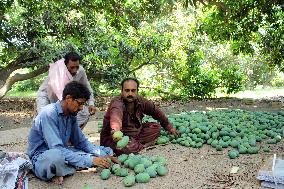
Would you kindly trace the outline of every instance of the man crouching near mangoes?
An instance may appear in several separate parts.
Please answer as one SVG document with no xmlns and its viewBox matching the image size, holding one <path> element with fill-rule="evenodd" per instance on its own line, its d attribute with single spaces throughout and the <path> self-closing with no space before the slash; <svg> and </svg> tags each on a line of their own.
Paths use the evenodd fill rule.
<svg viewBox="0 0 284 189">
<path fill-rule="evenodd" d="M 131 153 L 137 153 L 147 146 L 154 145 L 156 140 L 160 134 L 161 126 L 167 130 L 171 134 L 178 137 L 178 133 L 169 121 L 165 115 L 153 102 L 142 97 L 138 95 L 139 81 L 134 78 L 127 78 L 122 81 L 121 86 L 121 95 L 112 99 L 112 100 L 104 117 L 103 123 L 103 127 L 100 136 L 100 144 L 112 148 L 117 155 L 124 153 L 128 154 Z M 142 123 L 142 120 L 145 114 L 151 116 L 155 119 L 159 121 L 159 123 L 150 122 Z"/>
<path fill-rule="evenodd" d="M 29 144 L 27 152 L 33 164 L 33 171 L 37 177 L 48 182 L 50 180 L 57 184 L 63 184 L 63 176 L 74 174 L 78 168 L 79 169 L 97 166 L 105 168 L 109 168 L 111 164 L 110 160 L 116 163 L 119 163 L 116 157 L 113 157 L 113 151 L 111 148 L 102 146 L 97 146 L 90 143 L 84 135 L 77 122 L 76 115 L 83 107 L 86 102 L 90 97 L 90 92 L 86 86 L 75 81 L 72 81 L 66 85 L 63 91 L 63 100 L 52 103 L 44 107 L 35 118 L 30 132 L 28 142 Z M 70 140 L 74 147 L 67 145 Z"/>
</svg>

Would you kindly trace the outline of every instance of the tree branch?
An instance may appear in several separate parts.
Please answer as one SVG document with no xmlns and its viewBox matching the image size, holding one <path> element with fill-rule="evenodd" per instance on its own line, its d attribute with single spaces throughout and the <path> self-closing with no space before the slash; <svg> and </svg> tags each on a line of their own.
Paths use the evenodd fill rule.
<svg viewBox="0 0 284 189">
<path fill-rule="evenodd" d="M 207 0 L 208 2 L 208 4 L 216 5 L 218 7 L 222 9 L 226 12 L 229 12 L 230 10 L 225 4 L 221 2 L 217 2 L 216 0 Z"/>
<path fill-rule="evenodd" d="M 104 78 L 104 75 L 106 75 L 102 72 L 101 71 L 99 72 L 92 73 L 87 71 L 87 74 L 86 72 L 88 79 L 102 80 L 100 79 Z"/>
<path fill-rule="evenodd" d="M 28 51 L 29 52 L 24 53 L 17 58 L 16 60 L 9 64 L 8 65 L 5 69 L 7 70 L 11 70 L 16 71 L 14 70 L 24 67 L 19 65 L 22 64 L 22 65 L 28 62 L 32 62 L 37 60 L 38 58 L 32 55 L 32 53 Z"/>
<path fill-rule="evenodd" d="M 1 87 L 0 92 L 0 99 L 4 97 L 6 93 L 10 90 L 12 86 L 15 82 L 29 79 L 39 75 L 46 72 L 48 69 L 48 65 L 46 65 L 32 72 L 30 72 L 26 74 L 16 74 L 8 78 L 3 86 Z"/>
<path fill-rule="evenodd" d="M 175 99 L 179 99 L 181 97 L 176 95 L 175 95 L 169 92 L 164 91 L 160 89 L 155 88 L 146 86 L 139 86 L 139 88 L 141 88 L 153 90 L 159 93 L 157 94 L 161 97 L 163 96 L 160 95 L 161 93 L 164 94 L 174 97 Z"/>
<path fill-rule="evenodd" d="M 146 62 L 142 64 L 141 64 L 132 70 L 130 70 L 128 74 L 135 72 L 137 70 L 138 70 L 144 66 L 147 65 L 154 64 L 150 61 L 148 61 Z"/>
</svg>

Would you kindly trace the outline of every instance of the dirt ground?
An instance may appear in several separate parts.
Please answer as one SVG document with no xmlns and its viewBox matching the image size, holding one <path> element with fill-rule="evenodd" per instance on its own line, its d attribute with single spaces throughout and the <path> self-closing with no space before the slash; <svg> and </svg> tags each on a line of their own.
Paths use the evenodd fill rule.
<svg viewBox="0 0 284 189">
<path fill-rule="evenodd" d="M 264 162 L 275 153 L 280 155 L 284 155 L 284 140 L 276 145 L 271 146 L 271 153 L 261 153 L 250 155 L 242 155 L 237 159 L 232 160 L 228 158 L 227 153 L 228 149 L 218 152 L 210 146 L 205 145 L 200 149 L 188 148 L 175 144 L 169 144 L 162 146 L 156 146 L 152 149 L 145 150 L 141 153 L 151 155 L 161 155 L 167 158 L 167 167 L 170 169 L 168 175 L 152 179 L 148 184 L 137 184 L 131 188 L 219 188 L 238 188 L 242 189 L 261 188 L 256 178 L 256 174 Z M 10 130 L 15 137 L 19 135 L 22 128 L 29 129 L 34 115 L 33 107 L 35 99 L 21 99 L 8 98 L 0 100 L 0 137 L 2 142 L 0 146 L 0 150 L 11 151 L 25 151 L 27 146 L 27 139 L 25 138 L 19 141 L 14 141 L 9 137 L 10 142 L 4 137 Z M 154 102 L 163 110 L 167 113 L 176 113 L 184 111 L 198 110 L 207 111 L 214 109 L 224 108 L 236 108 L 254 111 L 283 111 L 283 107 L 282 103 L 284 98 L 280 96 L 270 98 L 256 99 L 252 102 L 246 99 L 228 98 L 223 98 L 207 100 L 192 100 L 189 102 L 182 102 L 178 101 L 172 102 L 157 100 Z M 29 188 L 33 189 L 40 188 L 67 188 L 74 189 L 81 188 L 86 184 L 94 188 L 123 188 L 122 182 L 122 178 L 112 176 L 108 181 L 102 181 L 99 177 L 99 173 L 85 173 L 79 172 L 74 175 L 66 178 L 62 186 L 57 186 L 49 182 L 43 182 L 34 177 L 30 174 Z M 100 110 L 91 121 L 96 122 L 102 119 L 110 98 L 98 98 L 97 103 Z M 97 144 L 99 134 L 94 131 L 86 135 Z M 239 172 L 230 175 L 230 171 L 233 166 L 239 167 Z"/>
</svg>

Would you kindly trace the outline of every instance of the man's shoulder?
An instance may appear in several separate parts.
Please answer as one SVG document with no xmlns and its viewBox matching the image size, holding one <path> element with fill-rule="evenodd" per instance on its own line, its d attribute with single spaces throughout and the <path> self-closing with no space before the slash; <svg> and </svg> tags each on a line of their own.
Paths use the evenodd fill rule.
<svg viewBox="0 0 284 189">
<path fill-rule="evenodd" d="M 81 65 L 79 65 L 79 67 L 78 72 L 85 73 L 86 72 L 83 66 Z"/>
<path fill-rule="evenodd" d="M 115 96 L 117 97 L 113 97 L 111 100 L 110 104 L 115 103 L 123 103 L 123 101 L 121 97 L 122 96 Z"/>
<path fill-rule="evenodd" d="M 142 103 L 147 102 L 152 100 L 149 100 L 142 96 L 137 96 L 137 98 L 138 102 Z"/>
<path fill-rule="evenodd" d="M 40 115 L 50 115 L 57 114 L 56 103 L 53 103 L 49 104 L 43 107 L 39 114 Z"/>
<path fill-rule="evenodd" d="M 124 105 L 122 97 L 118 96 L 114 97 L 113 97 L 110 102 L 109 104 L 109 108 L 114 108 L 112 107 L 119 108 L 124 107 Z"/>
</svg>

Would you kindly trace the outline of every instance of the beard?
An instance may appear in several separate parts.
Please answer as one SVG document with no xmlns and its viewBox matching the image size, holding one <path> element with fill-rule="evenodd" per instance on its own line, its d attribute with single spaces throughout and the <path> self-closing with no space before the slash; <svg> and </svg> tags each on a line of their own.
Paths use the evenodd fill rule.
<svg viewBox="0 0 284 189">
<path fill-rule="evenodd" d="M 136 101 L 136 97 L 132 96 L 126 96 L 128 97 L 124 97 L 124 101 L 128 102 L 126 103 L 131 103 Z"/>
<path fill-rule="evenodd" d="M 77 116 L 78 112 L 78 111 L 74 112 L 71 112 L 70 115 L 75 116 Z"/>
</svg>

